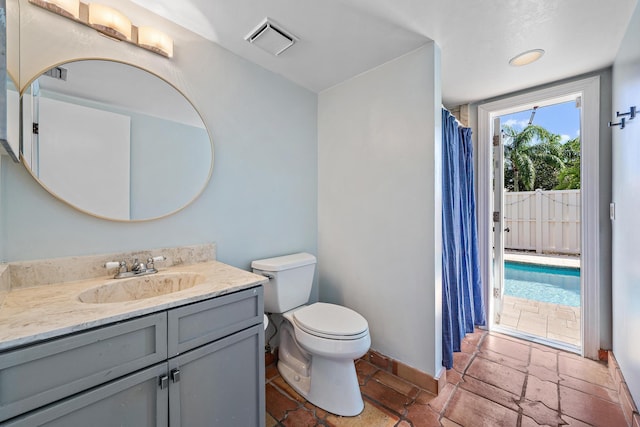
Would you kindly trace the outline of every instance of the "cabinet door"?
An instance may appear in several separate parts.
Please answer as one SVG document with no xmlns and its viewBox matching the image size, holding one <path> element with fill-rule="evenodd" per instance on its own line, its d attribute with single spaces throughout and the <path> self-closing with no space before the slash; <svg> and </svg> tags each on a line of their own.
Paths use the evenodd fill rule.
<svg viewBox="0 0 640 427">
<path fill-rule="evenodd" d="M 163 312 L 53 340 L 0 354 L 0 421 L 5 420 L 97 386 L 117 378 L 167 360 L 167 316 Z"/>
<path fill-rule="evenodd" d="M 230 336 L 186 353 L 168 361 L 171 379 L 169 401 L 170 422 L 172 427 L 261 427 L 265 425 L 264 349 L 264 330 L 262 325 L 257 325 Z"/>
<path fill-rule="evenodd" d="M 167 364 L 163 363 L 125 377 L 89 391 L 48 406 L 44 408 L 13 419 L 4 424 L 9 427 L 32 427 L 36 426 L 59 427 L 83 426 L 100 427 L 126 426 L 137 427 L 168 427 L 168 387 L 163 388 L 159 386 L 161 377 L 166 375 L 167 369 Z"/>
<path fill-rule="evenodd" d="M 262 286 L 256 287 L 170 310 L 168 314 L 168 357 L 173 357 L 200 346 L 229 335 L 246 328 L 263 322 L 263 291 Z"/>
</svg>

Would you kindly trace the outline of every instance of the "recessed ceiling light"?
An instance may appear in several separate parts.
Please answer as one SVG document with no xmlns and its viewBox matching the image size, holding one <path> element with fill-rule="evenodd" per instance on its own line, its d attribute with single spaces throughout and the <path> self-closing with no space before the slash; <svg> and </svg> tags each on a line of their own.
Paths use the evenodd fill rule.
<svg viewBox="0 0 640 427">
<path fill-rule="evenodd" d="M 542 49 L 535 49 L 526 51 L 519 54 L 509 60 L 509 64 L 513 66 L 522 66 L 527 65 L 539 59 L 544 55 L 545 51 Z"/>
</svg>

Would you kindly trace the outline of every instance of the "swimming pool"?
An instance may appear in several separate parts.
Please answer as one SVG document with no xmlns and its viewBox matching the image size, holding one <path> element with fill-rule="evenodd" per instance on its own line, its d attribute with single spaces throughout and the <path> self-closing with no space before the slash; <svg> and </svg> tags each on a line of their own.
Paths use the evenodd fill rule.
<svg viewBox="0 0 640 427">
<path fill-rule="evenodd" d="M 505 262 L 504 276 L 505 280 L 505 294 L 522 298 L 575 307 L 580 307 L 580 269 L 548 266 L 544 265 Z"/>
</svg>

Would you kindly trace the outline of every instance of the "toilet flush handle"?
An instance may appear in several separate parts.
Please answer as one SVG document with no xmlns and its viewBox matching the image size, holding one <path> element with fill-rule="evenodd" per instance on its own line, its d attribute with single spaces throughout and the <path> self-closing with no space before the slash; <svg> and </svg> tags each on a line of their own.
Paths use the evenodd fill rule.
<svg viewBox="0 0 640 427">
<path fill-rule="evenodd" d="M 261 275 L 270 279 L 274 279 L 274 275 L 273 274 L 262 271 L 260 271 L 260 275 Z"/>
</svg>

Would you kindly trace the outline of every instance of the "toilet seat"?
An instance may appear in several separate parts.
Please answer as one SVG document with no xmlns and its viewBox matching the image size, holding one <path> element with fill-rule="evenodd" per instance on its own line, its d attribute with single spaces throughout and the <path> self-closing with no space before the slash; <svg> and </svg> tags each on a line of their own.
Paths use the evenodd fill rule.
<svg viewBox="0 0 640 427">
<path fill-rule="evenodd" d="M 315 303 L 294 311 L 292 315 L 293 320 L 296 326 L 308 334 L 327 339 L 336 340 L 355 340 L 363 338 L 369 334 L 368 328 L 368 324 L 365 318 L 358 313 L 348 308 L 334 304 L 322 303 Z"/>
</svg>

